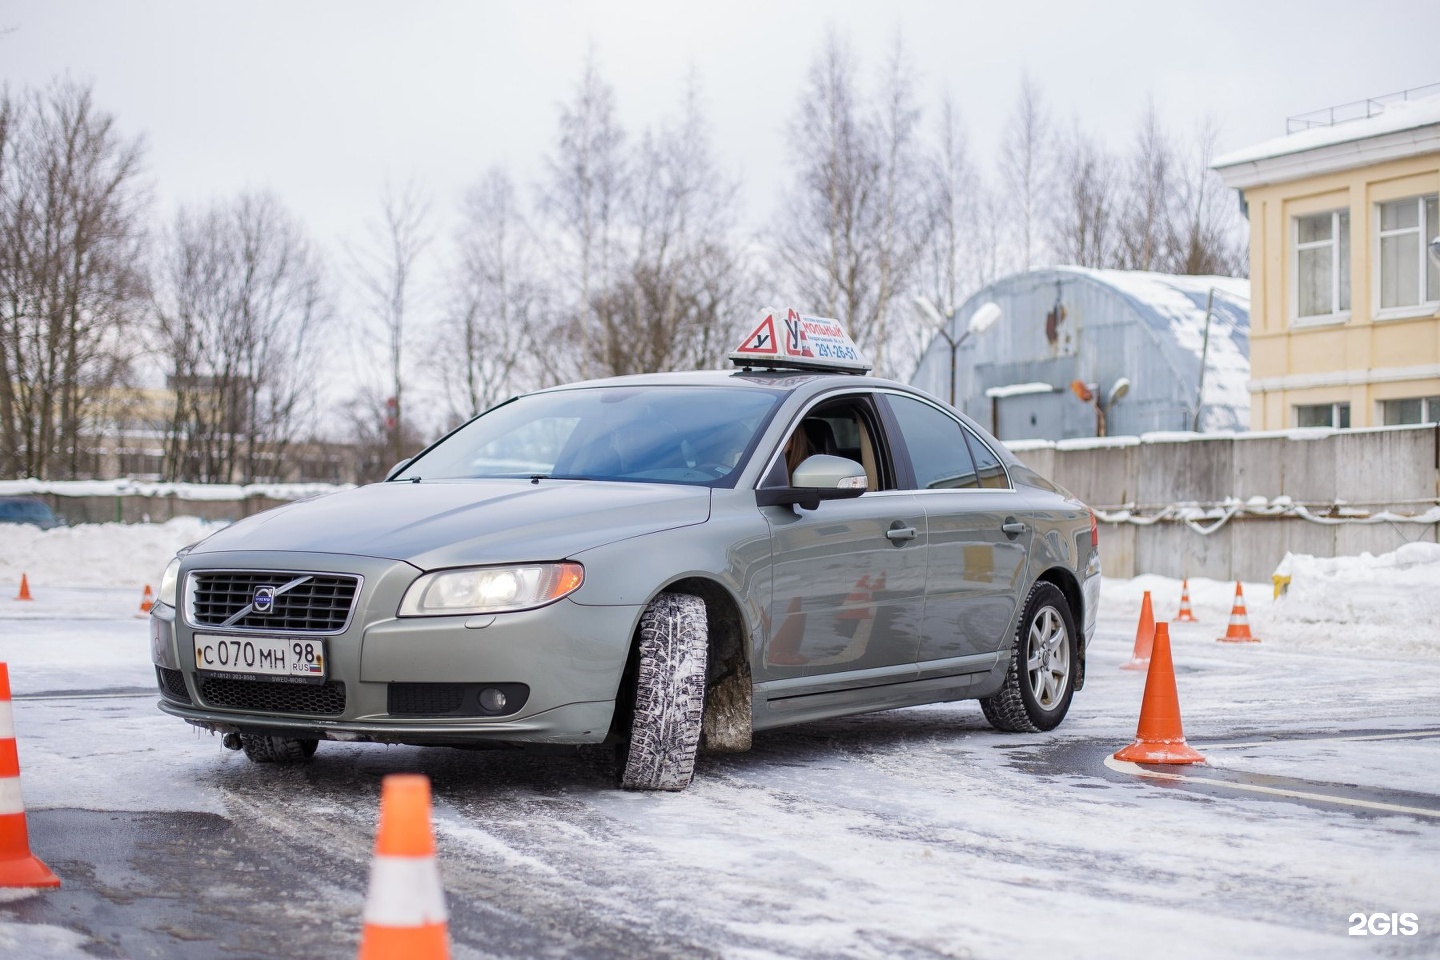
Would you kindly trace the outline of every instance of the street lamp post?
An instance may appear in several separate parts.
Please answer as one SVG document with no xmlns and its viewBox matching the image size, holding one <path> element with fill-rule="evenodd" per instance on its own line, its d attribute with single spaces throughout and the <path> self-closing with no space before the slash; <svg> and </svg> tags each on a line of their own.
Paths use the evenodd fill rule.
<svg viewBox="0 0 1440 960">
<path fill-rule="evenodd" d="M 950 363 L 949 368 L 949 391 L 948 402 L 954 408 L 956 404 L 956 382 L 958 349 L 973 335 L 982 334 L 992 326 L 1001 316 L 1002 312 L 999 306 L 993 302 L 988 302 L 980 306 L 971 316 L 965 330 L 958 338 L 951 335 L 948 328 L 948 322 L 926 297 L 917 297 L 915 301 L 917 307 L 935 323 L 937 332 L 949 346 Z"/>
</svg>

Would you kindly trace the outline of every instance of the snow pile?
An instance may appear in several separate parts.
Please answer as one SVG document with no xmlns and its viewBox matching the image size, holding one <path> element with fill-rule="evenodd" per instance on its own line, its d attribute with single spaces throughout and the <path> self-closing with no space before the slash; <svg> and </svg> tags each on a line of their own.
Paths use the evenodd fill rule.
<svg viewBox="0 0 1440 960">
<path fill-rule="evenodd" d="M 129 496 L 174 498 L 185 501 L 241 501 L 255 496 L 278 500 L 297 500 L 352 489 L 354 484 L 300 483 L 217 484 L 152 482 L 120 478 L 109 480 L 46 481 L 35 479 L 0 481 L 0 496 L 47 494 L 74 497 L 101 496 Z"/>
<path fill-rule="evenodd" d="M 45 586 L 85 587 L 133 587 L 138 590 L 148 583 L 157 588 L 164 568 L 179 549 L 202 539 L 219 528 L 216 524 L 192 517 L 179 517 L 162 524 L 87 524 L 44 531 L 30 525 L 0 524 L 0 583 L 17 584 L 24 573 L 35 590 Z"/>
<path fill-rule="evenodd" d="M 1295 637 L 1297 645 L 1338 648 L 1353 652 L 1440 658 L 1440 638 L 1434 626 L 1440 622 L 1440 543 L 1411 542 L 1386 555 L 1326 558 L 1288 553 L 1275 574 L 1292 578 L 1284 594 L 1269 607 L 1268 618 L 1273 629 Z"/>
</svg>

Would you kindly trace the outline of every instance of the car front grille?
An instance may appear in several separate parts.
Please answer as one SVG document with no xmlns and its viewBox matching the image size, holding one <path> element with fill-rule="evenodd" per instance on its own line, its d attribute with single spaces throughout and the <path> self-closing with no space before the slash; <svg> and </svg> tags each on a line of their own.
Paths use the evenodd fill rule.
<svg viewBox="0 0 1440 960">
<path fill-rule="evenodd" d="M 181 671 L 157 666 L 157 678 L 162 695 L 168 699 L 191 705 L 192 702 Z"/>
<path fill-rule="evenodd" d="M 199 693 L 205 703 L 212 706 L 254 711 L 322 716 L 337 716 L 343 713 L 346 705 L 346 691 L 344 682 L 334 681 L 318 684 L 239 680 L 206 677 L 201 680 Z"/>
<path fill-rule="evenodd" d="M 345 629 L 358 592 L 359 578 L 353 576 L 281 572 L 233 571 L 212 572 L 201 571 L 191 574 L 188 619 L 195 626 L 276 631 L 290 633 L 335 633 Z M 264 612 L 255 609 L 256 593 L 260 587 L 274 588 L 272 607 Z"/>
</svg>

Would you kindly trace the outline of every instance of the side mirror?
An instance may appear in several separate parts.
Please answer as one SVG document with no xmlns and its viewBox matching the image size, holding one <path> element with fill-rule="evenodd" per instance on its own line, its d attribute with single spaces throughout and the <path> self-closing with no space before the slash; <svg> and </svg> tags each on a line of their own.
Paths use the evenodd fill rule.
<svg viewBox="0 0 1440 960">
<path fill-rule="evenodd" d="M 762 488 L 756 491 L 758 506 L 797 505 L 808 510 L 817 509 L 821 500 L 845 499 L 858 497 L 866 491 L 868 484 L 865 468 L 855 461 L 840 457 L 820 454 L 807 458 L 794 470 L 793 487 Z"/>
</svg>

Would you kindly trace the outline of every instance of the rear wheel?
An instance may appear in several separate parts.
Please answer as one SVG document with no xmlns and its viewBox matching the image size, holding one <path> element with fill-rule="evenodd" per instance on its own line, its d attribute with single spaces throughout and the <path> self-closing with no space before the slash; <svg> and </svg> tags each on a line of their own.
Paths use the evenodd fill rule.
<svg viewBox="0 0 1440 960">
<path fill-rule="evenodd" d="M 267 735 L 242 733 L 240 736 L 241 746 L 247 758 L 256 763 L 270 763 L 291 764 L 305 762 L 315 753 L 318 746 L 318 739 L 296 739 Z"/>
<path fill-rule="evenodd" d="M 1073 696 L 1078 665 L 1076 632 L 1073 615 L 1063 593 L 1051 583 L 1041 581 L 1032 588 L 1018 626 L 1004 683 L 995 695 L 980 701 L 985 716 L 994 728 L 1009 732 L 1035 732 L 1052 730 L 1064 719 Z"/>
<path fill-rule="evenodd" d="M 628 746 L 623 751 L 621 785 L 624 789 L 683 791 L 692 780 L 702 723 L 707 665 L 708 631 L 705 602 L 694 595 L 674 593 L 657 596 L 642 615 L 637 652 L 634 707 Z"/>
</svg>

